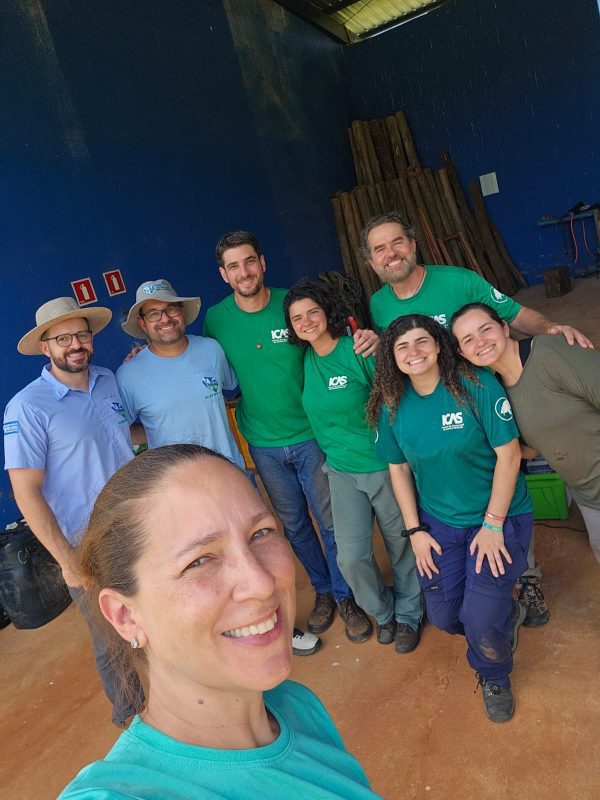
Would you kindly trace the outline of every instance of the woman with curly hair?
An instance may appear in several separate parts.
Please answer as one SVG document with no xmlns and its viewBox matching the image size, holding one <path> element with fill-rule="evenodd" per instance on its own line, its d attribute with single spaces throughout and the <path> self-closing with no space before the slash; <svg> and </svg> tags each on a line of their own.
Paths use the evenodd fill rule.
<svg viewBox="0 0 600 800">
<path fill-rule="evenodd" d="M 488 718 L 496 723 L 511 720 L 515 707 L 509 679 L 517 631 L 526 610 L 512 600 L 512 586 L 525 569 L 533 522 L 532 508 L 523 477 L 519 472 L 520 456 L 518 433 L 508 401 L 494 376 L 458 360 L 447 332 L 431 317 L 414 314 L 396 319 L 382 336 L 373 389 L 368 408 L 368 421 L 379 428 L 376 454 L 388 462 L 394 490 L 407 527 L 403 533 L 412 543 L 430 622 L 449 633 L 465 635 L 468 643 L 467 659 L 477 673 Z"/>
<path fill-rule="evenodd" d="M 346 336 L 347 314 L 324 283 L 304 281 L 293 287 L 285 298 L 284 307 L 290 342 L 305 349 L 303 404 L 316 438 L 326 457 L 324 468 L 329 483 L 340 570 L 350 586 L 359 605 L 376 620 L 378 643 L 393 644 L 398 653 L 409 653 L 418 645 L 422 612 L 421 596 L 412 550 L 401 534 L 404 525 L 394 496 L 386 463 L 374 455 L 374 432 L 366 424 L 365 405 L 370 394 L 375 365 L 372 357 L 364 358 L 354 353 L 352 337 Z M 393 587 L 386 587 L 373 554 L 373 519 L 375 515 L 392 565 Z"/>
</svg>

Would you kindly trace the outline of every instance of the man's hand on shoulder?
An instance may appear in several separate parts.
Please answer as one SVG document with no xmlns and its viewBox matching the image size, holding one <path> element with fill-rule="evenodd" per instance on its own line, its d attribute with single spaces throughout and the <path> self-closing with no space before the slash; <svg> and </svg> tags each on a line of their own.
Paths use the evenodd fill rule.
<svg viewBox="0 0 600 800">
<path fill-rule="evenodd" d="M 147 345 L 135 345 L 129 353 L 125 356 L 123 363 L 126 363 L 132 359 L 140 352 L 145 349 Z"/>
<path fill-rule="evenodd" d="M 590 349 L 594 349 L 593 343 L 581 332 L 577 329 L 569 325 L 556 324 L 552 324 L 548 330 L 548 334 L 557 335 L 563 335 L 569 345 L 576 344 L 584 348 Z"/>
<path fill-rule="evenodd" d="M 359 329 L 353 334 L 354 344 L 353 348 L 355 353 L 366 357 L 376 354 L 379 348 L 379 336 L 373 331 L 369 329 Z"/>
</svg>

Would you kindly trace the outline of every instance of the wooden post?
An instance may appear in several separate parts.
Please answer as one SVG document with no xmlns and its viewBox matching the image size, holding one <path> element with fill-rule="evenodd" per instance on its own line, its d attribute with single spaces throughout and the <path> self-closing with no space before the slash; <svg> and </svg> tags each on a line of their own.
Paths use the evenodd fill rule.
<svg viewBox="0 0 600 800">
<path fill-rule="evenodd" d="M 549 298 L 559 297 L 571 291 L 572 287 L 568 267 L 564 266 L 544 271 L 544 280 L 546 297 Z"/>
<path fill-rule="evenodd" d="M 389 139 L 391 152 L 395 168 L 396 176 L 400 177 L 405 175 L 408 165 L 401 136 L 400 133 L 397 120 L 395 116 L 389 116 L 385 121 Z"/>
<path fill-rule="evenodd" d="M 404 112 L 400 111 L 395 114 L 397 121 L 399 130 L 407 157 L 408 165 L 417 168 L 421 167 L 412 135 L 407 119 Z"/>
</svg>

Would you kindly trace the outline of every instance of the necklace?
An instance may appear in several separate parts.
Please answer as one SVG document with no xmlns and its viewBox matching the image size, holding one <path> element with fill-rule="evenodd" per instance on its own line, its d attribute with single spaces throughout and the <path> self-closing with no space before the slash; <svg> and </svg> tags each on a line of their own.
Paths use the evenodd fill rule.
<svg viewBox="0 0 600 800">
<path fill-rule="evenodd" d="M 426 271 L 424 267 L 422 265 L 418 265 L 422 270 L 422 275 L 420 280 L 419 283 L 416 288 L 409 297 L 410 298 L 414 297 L 420 290 L 423 284 L 426 275 Z"/>
</svg>

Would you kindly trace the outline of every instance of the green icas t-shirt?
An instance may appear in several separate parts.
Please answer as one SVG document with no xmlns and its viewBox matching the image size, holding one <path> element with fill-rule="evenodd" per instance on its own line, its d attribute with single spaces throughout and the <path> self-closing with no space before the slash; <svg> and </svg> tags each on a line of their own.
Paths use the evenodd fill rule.
<svg viewBox="0 0 600 800">
<path fill-rule="evenodd" d="M 399 299 L 390 284 L 386 284 L 371 297 L 370 305 L 373 324 L 378 333 L 386 329 L 391 322 L 400 316 L 415 313 L 430 316 L 444 326 L 448 326 L 451 316 L 465 304 L 475 302 L 482 302 L 494 308 L 502 319 L 510 324 L 521 309 L 521 305 L 500 292 L 476 273 L 466 268 L 451 266 L 427 265 L 425 279 L 420 289 L 415 296 L 405 299 Z"/>
<path fill-rule="evenodd" d="M 482 524 L 489 501 L 497 457 L 493 449 L 520 436 L 505 391 L 493 375 L 482 369 L 476 369 L 479 386 L 469 381 L 466 385 L 473 401 L 461 406 L 440 380 L 432 395 L 418 396 L 409 382 L 394 419 L 390 424 L 388 411 L 384 408 L 379 424 L 375 454 L 389 463 L 408 463 L 414 475 L 421 506 L 434 517 L 452 527 L 470 527 Z M 532 508 L 523 475 L 519 472 L 509 515 L 528 513 Z"/>
<path fill-rule="evenodd" d="M 236 418 L 241 432 L 250 444 L 259 447 L 275 447 L 286 446 L 309 440 L 314 437 L 302 405 L 303 365 L 303 350 L 289 344 L 282 302 L 288 290 L 272 288 L 268 305 L 256 313 L 245 312 L 238 307 L 232 294 L 219 303 L 208 309 L 204 324 L 204 335 L 217 339 L 236 372 L 242 395 L 236 410 Z"/>
<path fill-rule="evenodd" d="M 319 356 L 311 347 L 307 349 L 304 362 L 304 388 L 302 398 L 304 406 L 316 438 L 329 463 L 337 470 L 360 473 L 368 473 L 387 470 L 387 463 L 376 458 L 374 451 L 375 433 L 366 425 L 365 408 L 371 389 L 375 366 L 373 356 L 364 358 L 353 351 L 353 339 L 344 335 L 337 342 L 333 351 L 325 356 Z"/>
</svg>

